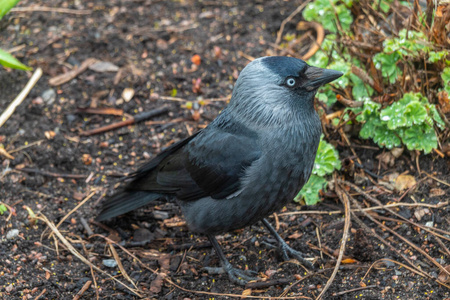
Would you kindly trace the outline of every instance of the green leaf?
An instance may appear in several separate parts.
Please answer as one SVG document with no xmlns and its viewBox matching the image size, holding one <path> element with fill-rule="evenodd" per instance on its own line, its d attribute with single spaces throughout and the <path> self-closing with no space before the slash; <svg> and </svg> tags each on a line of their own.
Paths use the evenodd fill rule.
<svg viewBox="0 0 450 300">
<path fill-rule="evenodd" d="M 0 204 L 0 215 L 2 215 L 8 210 L 6 206 L 4 204 Z"/>
<path fill-rule="evenodd" d="M 334 33 L 337 32 L 336 23 L 337 23 L 336 16 L 339 20 L 339 24 L 341 25 L 343 31 L 350 32 L 350 25 L 354 22 L 350 10 L 346 6 L 342 4 L 338 4 L 338 0 L 316 0 L 307 5 L 303 12 L 303 16 L 305 20 L 309 21 L 313 21 L 317 22 L 319 20 L 324 28 L 329 31 Z M 351 1 L 345 1 L 350 7 Z"/>
<path fill-rule="evenodd" d="M 320 88 L 317 94 L 318 99 L 323 102 L 330 106 L 336 102 L 337 101 L 335 92 L 332 90 L 330 85 L 325 85 Z"/>
<path fill-rule="evenodd" d="M 318 149 L 313 168 L 312 173 L 319 176 L 324 176 L 332 173 L 336 169 L 340 169 L 341 165 L 338 153 L 336 149 L 330 144 L 323 140 L 321 140 Z"/>
<path fill-rule="evenodd" d="M 389 130 L 386 125 L 381 125 L 376 127 L 372 133 L 374 142 L 389 149 L 391 149 L 395 147 L 399 147 L 401 145 L 401 141 L 399 137 L 397 136 L 397 132 L 392 130 Z"/>
<path fill-rule="evenodd" d="M 408 150 L 418 150 L 422 151 L 426 154 L 431 152 L 433 148 L 437 148 L 437 138 L 433 127 L 429 126 L 429 125 L 425 123 L 421 125 L 416 125 L 412 127 L 407 129 L 401 134 L 403 143 L 407 146 Z"/>
<path fill-rule="evenodd" d="M 6 67 L 23 70 L 30 70 L 33 69 L 23 64 L 14 57 L 9 53 L 1 49 L 0 50 L 0 64 Z"/>
<path fill-rule="evenodd" d="M 308 181 L 294 199 L 297 202 L 304 198 L 307 205 L 312 205 L 317 204 L 320 200 L 319 195 L 319 191 L 322 190 L 326 189 L 327 184 L 327 180 L 322 177 L 315 175 L 311 175 Z"/>
<path fill-rule="evenodd" d="M 3 17 L 3 16 L 7 14 L 20 0 L 0 0 L 0 21 Z"/>
<path fill-rule="evenodd" d="M 381 120 L 387 123 L 388 128 L 391 130 L 406 126 L 409 127 L 415 124 L 422 124 L 426 119 L 428 115 L 426 109 L 420 101 L 414 100 L 406 104 L 401 100 L 394 103 L 381 111 L 380 116 Z"/>
</svg>

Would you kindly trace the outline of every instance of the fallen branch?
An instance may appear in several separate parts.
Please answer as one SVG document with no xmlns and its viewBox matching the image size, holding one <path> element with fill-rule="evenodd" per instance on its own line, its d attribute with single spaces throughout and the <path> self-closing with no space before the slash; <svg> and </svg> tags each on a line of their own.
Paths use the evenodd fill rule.
<svg viewBox="0 0 450 300">
<path fill-rule="evenodd" d="M 32 76 L 24 88 L 19 94 L 7 108 L 1 115 L 0 118 L 0 127 L 4 126 L 3 125 L 10 117 L 14 112 L 17 107 L 22 103 L 28 94 L 40 78 L 42 75 L 42 69 L 38 68 L 33 74 Z"/>
<path fill-rule="evenodd" d="M 169 108 L 165 106 L 160 108 L 145 112 L 138 114 L 124 121 L 122 121 L 105 126 L 98 128 L 86 131 L 82 131 L 79 136 L 88 136 L 101 133 L 115 129 L 134 124 L 151 118 L 168 112 Z"/>
</svg>

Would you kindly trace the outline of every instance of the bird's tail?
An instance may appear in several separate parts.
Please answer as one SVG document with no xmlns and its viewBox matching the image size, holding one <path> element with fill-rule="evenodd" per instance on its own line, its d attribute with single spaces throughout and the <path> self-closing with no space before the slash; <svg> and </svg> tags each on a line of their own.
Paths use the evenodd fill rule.
<svg viewBox="0 0 450 300">
<path fill-rule="evenodd" d="M 148 204 L 153 201 L 157 199 L 162 198 L 162 195 L 157 193 L 152 192 L 140 191 L 123 191 L 116 194 L 106 201 L 106 202 L 102 208 L 102 210 L 95 220 L 98 221 L 102 221 L 121 215 L 139 208 Z"/>
</svg>

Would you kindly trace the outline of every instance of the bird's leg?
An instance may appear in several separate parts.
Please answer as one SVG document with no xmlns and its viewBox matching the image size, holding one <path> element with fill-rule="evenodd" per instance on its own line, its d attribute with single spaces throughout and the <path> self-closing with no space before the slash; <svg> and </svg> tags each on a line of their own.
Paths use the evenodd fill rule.
<svg viewBox="0 0 450 300">
<path fill-rule="evenodd" d="M 311 268 L 314 268 L 312 264 L 304 258 L 302 253 L 298 251 L 291 248 L 281 237 L 276 231 L 270 223 L 264 218 L 262 222 L 264 225 L 270 232 L 275 238 L 277 241 L 284 260 L 288 260 L 291 258 L 297 259 L 299 261 Z"/>
<path fill-rule="evenodd" d="M 245 273 L 245 271 L 238 269 L 234 268 L 226 258 L 219 244 L 216 239 L 214 235 L 206 235 L 214 248 L 216 253 L 219 258 L 222 267 L 221 269 L 228 274 L 229 279 L 233 282 L 240 285 L 245 285 L 249 281 L 259 279 L 250 276 Z M 207 268 L 203 268 L 210 273 L 217 273 L 214 268 L 210 268 L 206 267 Z"/>
</svg>

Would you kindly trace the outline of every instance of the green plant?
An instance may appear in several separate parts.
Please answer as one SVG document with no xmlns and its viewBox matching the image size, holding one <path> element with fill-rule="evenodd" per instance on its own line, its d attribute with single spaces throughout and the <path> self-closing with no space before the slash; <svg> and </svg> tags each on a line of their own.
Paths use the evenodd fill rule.
<svg viewBox="0 0 450 300">
<path fill-rule="evenodd" d="M 398 77 L 402 75 L 402 72 L 397 63 L 408 61 L 406 58 L 409 56 L 419 56 L 421 51 L 426 51 L 430 49 L 425 45 L 426 37 L 424 33 L 415 31 L 407 31 L 406 29 L 402 29 L 399 33 L 399 37 L 390 38 L 385 40 L 383 44 L 383 51 L 377 54 L 373 57 L 373 61 L 377 69 L 381 70 L 383 77 L 387 78 L 390 83 L 395 83 Z"/>
<path fill-rule="evenodd" d="M 13 69 L 30 70 L 31 68 L 23 64 L 15 58 L 11 54 L 4 50 L 0 49 L 0 64 L 6 67 L 13 68 Z M 20 0 L 0 0 L 0 20 L 2 19 L 4 15 L 10 11 Z"/>
<path fill-rule="evenodd" d="M 317 0 L 309 4 L 308 4 L 303 12 L 303 17 L 308 21 L 314 21 L 321 20 L 322 24 L 326 30 L 335 33 L 338 31 L 336 24 L 340 24 L 342 30 L 348 31 L 353 21 L 353 18 L 349 9 L 352 6 L 353 2 L 352 0 L 339 1 L 337 0 Z"/>
<path fill-rule="evenodd" d="M 398 101 L 383 109 L 381 105 L 370 100 L 366 100 L 363 107 L 352 109 L 359 116 L 355 119 L 363 124 L 360 132 L 360 136 L 365 139 L 372 138 L 378 145 L 390 149 L 394 147 L 398 147 L 404 144 L 410 150 L 419 150 L 429 154 L 432 149 L 437 147 L 437 140 L 434 125 L 444 130 L 445 125 L 438 113 L 434 105 L 430 104 L 426 98 L 419 93 L 407 93 Z"/>
<path fill-rule="evenodd" d="M 338 80 L 319 89 L 318 99 L 331 107 L 336 101 L 336 91 L 346 99 L 364 102 L 363 107 L 345 109 L 343 118 L 332 120 L 333 126 L 340 126 L 342 122 L 352 125 L 357 123 L 348 121 L 355 119 L 362 124 L 359 136 L 366 139 L 371 138 L 382 147 L 392 148 L 404 145 L 410 150 L 419 150 L 428 153 L 439 144 L 435 128 L 444 129 L 444 124 L 431 101 L 435 101 L 436 93 L 442 90 L 450 95 L 450 68 L 449 51 L 444 49 L 443 45 L 435 45 L 431 37 L 433 33 L 429 31 L 429 26 L 425 26 L 425 14 L 419 14 L 413 30 L 402 29 L 397 32 L 390 27 L 385 30 L 380 28 L 377 22 L 372 22 L 373 26 L 366 22 L 364 26 L 358 21 L 352 25 L 348 20 L 364 20 L 377 18 L 382 23 L 387 19 L 390 9 L 391 0 L 376 1 L 372 3 L 354 2 L 333 0 L 331 1 L 317 0 L 310 3 L 303 13 L 304 19 L 312 21 L 321 20 L 324 28 L 333 33 L 327 35 L 319 50 L 307 62 L 318 67 L 335 69 L 345 73 Z M 443 70 L 440 76 L 443 84 L 441 89 L 429 85 L 429 69 L 434 70 Z M 335 24 L 341 24 L 342 31 L 337 33 Z M 401 5 L 412 8 L 410 4 L 401 1 Z M 359 5 L 354 10 L 350 11 L 351 5 Z M 368 46 L 359 47 L 361 40 Z M 383 41 L 382 48 L 375 43 Z M 321 182 L 315 180 L 318 188 Z M 399 100 L 398 94 L 405 95 Z M 394 89 L 401 85 L 398 92 Z M 353 17 L 351 13 L 360 13 Z M 379 96 L 373 102 L 374 96 Z M 419 84 L 425 83 L 424 88 Z M 422 90 L 422 94 L 416 92 Z"/>
<path fill-rule="evenodd" d="M 312 172 L 312 174 L 307 182 L 302 189 L 294 199 L 294 201 L 299 201 L 304 198 L 306 205 L 314 205 L 320 201 L 319 195 L 319 191 L 326 189 L 327 181 L 324 176 L 331 174 L 335 169 L 339 170 L 341 166 L 338 153 L 336 149 L 332 145 L 321 139 L 318 149 L 317 154 Z"/>
<path fill-rule="evenodd" d="M 3 215 L 8 209 L 3 203 L 0 203 L 0 215 Z"/>
</svg>

